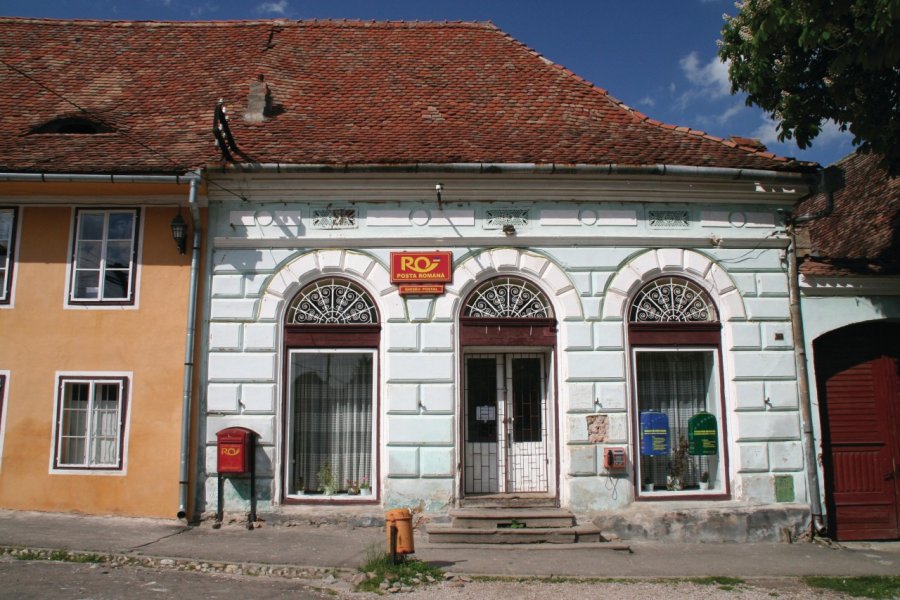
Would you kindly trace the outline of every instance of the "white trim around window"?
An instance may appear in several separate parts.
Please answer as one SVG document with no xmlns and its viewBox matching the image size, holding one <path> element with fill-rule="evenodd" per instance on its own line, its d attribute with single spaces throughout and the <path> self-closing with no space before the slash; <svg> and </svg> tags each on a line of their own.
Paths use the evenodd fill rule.
<svg viewBox="0 0 900 600">
<path fill-rule="evenodd" d="M 79 309 L 138 309 L 144 216 L 141 208 L 112 208 L 74 207 L 72 216 L 67 265 L 67 281 L 65 307 Z"/>
<path fill-rule="evenodd" d="M 287 414 L 285 437 L 285 463 L 283 467 L 285 498 L 289 500 L 322 500 L 332 502 L 371 500 L 377 495 L 378 393 L 378 351 L 370 348 L 291 348 L 288 353 Z M 324 491 L 319 484 L 318 478 L 325 463 L 333 475 L 334 489 Z M 372 495 L 357 495 L 348 493 L 348 484 L 360 484 L 364 479 L 370 484 Z M 302 389 L 312 394 L 298 407 L 298 393 Z M 358 380 L 362 373 L 371 379 L 365 383 Z M 313 420 L 301 424 L 302 416 Z M 304 432 L 311 439 L 300 439 Z M 354 354 L 359 360 L 352 364 Z"/>
<path fill-rule="evenodd" d="M 13 206 L 2 206 L 0 210 L 0 308 L 12 308 L 14 304 L 15 279 L 17 274 L 19 248 L 21 213 L 21 208 Z"/>
<path fill-rule="evenodd" d="M 726 493 L 725 446 L 719 363 L 719 351 L 717 347 L 657 347 L 637 346 L 631 350 L 636 443 L 635 475 L 643 497 L 676 499 L 684 495 L 720 495 Z M 700 412 L 705 412 L 714 416 L 717 422 L 717 451 L 716 455 L 700 456 L 690 455 L 687 446 L 678 449 L 688 438 L 687 425 L 689 418 Z M 667 416 L 669 424 L 670 449 L 668 455 L 648 457 L 641 454 L 641 414 L 646 411 L 658 412 Z M 641 369 L 639 356 L 660 358 Z M 677 479 L 673 481 L 667 472 L 672 469 L 673 463 L 680 463 Z M 642 387 L 646 396 L 642 398 Z"/>
<path fill-rule="evenodd" d="M 4 452 L 4 448 L 5 430 L 7 421 L 8 405 L 10 378 L 10 372 L 7 370 L 0 370 L 0 469 L 2 469 L 2 463 Z"/>
<path fill-rule="evenodd" d="M 125 475 L 127 468 L 127 453 L 131 407 L 132 372 L 57 372 L 54 393 L 54 420 L 50 461 L 50 474 L 90 474 Z"/>
</svg>

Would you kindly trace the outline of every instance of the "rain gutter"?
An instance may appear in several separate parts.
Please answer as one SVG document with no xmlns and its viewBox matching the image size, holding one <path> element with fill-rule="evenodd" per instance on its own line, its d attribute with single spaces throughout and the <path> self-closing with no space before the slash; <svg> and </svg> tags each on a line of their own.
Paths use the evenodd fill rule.
<svg viewBox="0 0 900 600">
<path fill-rule="evenodd" d="M 811 177 L 816 177 L 814 172 L 783 171 L 660 164 L 635 166 L 612 164 L 599 165 L 589 164 L 522 163 L 420 163 L 398 164 L 316 164 L 258 163 L 232 164 L 226 166 L 209 168 L 209 172 L 236 173 L 315 173 L 319 174 L 336 173 L 441 173 L 486 174 L 502 173 L 513 174 L 574 174 L 597 175 L 641 175 L 703 177 L 738 180 L 771 181 L 790 183 L 811 183 Z"/>
<path fill-rule="evenodd" d="M 840 169 L 832 166 L 818 172 L 817 179 L 810 193 L 802 198 L 798 203 L 814 194 L 825 193 L 826 205 L 821 211 L 796 216 L 788 215 L 787 224 L 790 242 L 787 251 L 786 259 L 788 264 L 789 304 L 796 364 L 804 457 L 807 467 L 806 472 L 811 518 L 809 528 L 810 540 L 825 529 L 820 493 L 820 483 L 818 473 L 818 464 L 812 421 L 812 401 L 809 386 L 809 368 L 804 327 L 802 318 L 799 279 L 800 275 L 797 253 L 796 225 L 828 216 L 833 212 L 834 204 L 833 193 L 843 187 L 843 175 Z"/>
</svg>

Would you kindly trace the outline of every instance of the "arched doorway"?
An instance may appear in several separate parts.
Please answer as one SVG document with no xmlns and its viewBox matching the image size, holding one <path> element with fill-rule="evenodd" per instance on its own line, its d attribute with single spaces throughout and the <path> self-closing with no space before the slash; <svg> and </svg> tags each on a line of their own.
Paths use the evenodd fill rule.
<svg viewBox="0 0 900 600">
<path fill-rule="evenodd" d="M 814 342 L 815 367 L 823 438 L 823 461 L 829 532 L 838 540 L 897 539 L 900 535 L 900 394 L 900 323 L 877 322 L 849 326 L 823 335 Z"/>
<path fill-rule="evenodd" d="M 460 342 L 462 353 L 462 396 L 461 400 L 462 464 L 461 498 L 494 496 L 500 499 L 517 497 L 556 498 L 556 455 L 555 414 L 552 369 L 556 339 L 556 322 L 553 310 L 545 294 L 534 284 L 521 277 L 505 276 L 490 279 L 477 286 L 463 302 L 460 318 Z"/>
</svg>

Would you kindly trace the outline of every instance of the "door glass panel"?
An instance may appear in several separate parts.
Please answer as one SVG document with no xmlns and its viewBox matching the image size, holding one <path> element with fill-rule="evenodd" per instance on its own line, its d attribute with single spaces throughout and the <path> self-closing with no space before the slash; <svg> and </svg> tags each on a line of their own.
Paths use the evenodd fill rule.
<svg viewBox="0 0 900 600">
<path fill-rule="evenodd" d="M 497 428 L 496 409 L 497 399 L 496 360 L 492 358 L 472 358 L 467 361 L 466 379 L 467 383 L 467 441 L 474 443 L 497 441 Z"/>
<path fill-rule="evenodd" d="M 513 438 L 514 442 L 539 442 L 543 440 L 542 431 L 543 410 L 542 403 L 543 393 L 541 387 L 541 360 L 537 358 L 512 358 L 512 390 Z"/>
</svg>

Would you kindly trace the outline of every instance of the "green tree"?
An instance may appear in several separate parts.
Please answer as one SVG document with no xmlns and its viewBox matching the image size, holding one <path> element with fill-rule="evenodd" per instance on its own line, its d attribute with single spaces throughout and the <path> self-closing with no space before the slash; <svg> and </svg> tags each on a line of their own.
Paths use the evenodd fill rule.
<svg viewBox="0 0 900 600">
<path fill-rule="evenodd" d="M 844 130 L 850 130 L 862 152 L 875 152 L 884 156 L 884 166 L 894 175 L 900 174 L 900 0 L 745 0 L 737 5 L 740 11 L 735 17 L 726 16 L 719 56 L 728 63 L 733 92 L 747 92 L 747 105 L 755 104 L 769 113 L 778 123 L 779 140 L 794 139 L 800 148 L 807 148 L 820 132 L 824 120 L 832 119 Z"/>
</svg>

